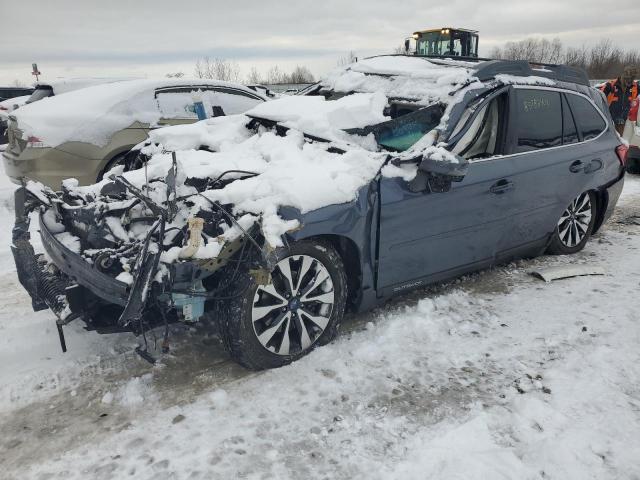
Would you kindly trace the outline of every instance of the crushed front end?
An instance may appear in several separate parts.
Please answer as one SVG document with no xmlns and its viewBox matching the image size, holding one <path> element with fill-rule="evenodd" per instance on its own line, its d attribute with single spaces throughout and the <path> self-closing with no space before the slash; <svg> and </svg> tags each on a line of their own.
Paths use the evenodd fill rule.
<svg viewBox="0 0 640 480">
<path fill-rule="evenodd" d="M 236 179 L 255 175 L 250 172 L 227 172 L 215 179 L 181 179 L 181 188 L 176 188 L 177 166 L 174 158 L 173 165 L 163 178 L 140 188 L 121 176 L 115 175 L 100 184 L 100 190 L 88 193 L 70 183 L 63 186 L 62 192 L 55 192 L 35 182 L 28 182 L 15 192 L 16 217 L 12 249 L 20 282 L 31 296 L 34 311 L 50 308 L 56 316 L 62 348 L 66 351 L 62 326 L 77 318 L 82 318 L 90 329 L 103 333 L 127 330 L 141 336 L 151 328 L 178 321 L 195 322 L 216 309 L 204 307 L 226 298 L 234 286 L 234 278 L 240 268 L 255 272 L 256 278 L 268 276 L 270 251 L 265 245 L 258 217 L 244 215 L 236 218 L 231 207 L 209 199 L 202 193 L 223 186 Z M 36 214 L 44 252 L 35 253 L 29 231 L 31 213 Z M 139 352 L 145 359 L 154 360 L 146 350 L 146 336 L 145 345 Z"/>
</svg>

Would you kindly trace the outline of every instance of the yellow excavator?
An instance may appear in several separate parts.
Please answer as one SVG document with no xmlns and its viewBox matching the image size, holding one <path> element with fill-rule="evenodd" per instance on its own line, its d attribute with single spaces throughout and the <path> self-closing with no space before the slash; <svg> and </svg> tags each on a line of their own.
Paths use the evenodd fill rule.
<svg viewBox="0 0 640 480">
<path fill-rule="evenodd" d="M 405 40 L 405 48 L 406 54 L 410 54 L 422 56 L 478 58 L 478 48 L 479 38 L 478 31 L 466 29 L 445 27 L 444 28 L 432 29 L 414 32 L 413 35 Z"/>
</svg>

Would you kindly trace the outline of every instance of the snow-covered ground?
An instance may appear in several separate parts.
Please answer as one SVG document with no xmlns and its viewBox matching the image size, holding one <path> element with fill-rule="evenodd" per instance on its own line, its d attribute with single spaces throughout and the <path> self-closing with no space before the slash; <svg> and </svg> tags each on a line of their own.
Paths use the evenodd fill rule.
<svg viewBox="0 0 640 480">
<path fill-rule="evenodd" d="M 214 335 L 205 329 L 174 328 L 172 354 L 154 368 L 131 353 L 136 340 L 128 334 L 98 336 L 74 322 L 66 328 L 69 353 L 61 354 L 51 313 L 32 313 L 27 295 L 18 284 L 9 247 L 12 209 L 8 200 L 12 189 L 3 175 L 0 181 L 0 267 L 3 272 L 0 318 L 0 473 L 1 479 L 228 479 L 232 478 L 387 479 L 640 479 L 640 298 L 640 178 L 630 176 L 616 216 L 580 255 L 522 261 L 405 296 L 378 310 L 348 319 L 338 340 L 289 367 L 261 373 L 248 372 L 229 361 Z M 533 267 L 582 262 L 604 267 L 608 275 L 572 279 L 546 284 L 527 274 Z"/>
</svg>

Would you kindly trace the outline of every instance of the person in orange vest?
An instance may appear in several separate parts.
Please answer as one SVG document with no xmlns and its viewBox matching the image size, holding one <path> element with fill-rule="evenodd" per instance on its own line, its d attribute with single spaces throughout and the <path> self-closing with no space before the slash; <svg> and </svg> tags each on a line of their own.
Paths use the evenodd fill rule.
<svg viewBox="0 0 640 480">
<path fill-rule="evenodd" d="M 637 102 L 639 86 L 637 80 L 635 80 L 637 73 L 637 69 L 633 67 L 626 67 L 620 77 L 604 84 L 601 89 L 606 96 L 612 118 L 613 118 L 616 129 L 620 135 L 623 135 L 626 122 L 632 107 Z"/>
</svg>

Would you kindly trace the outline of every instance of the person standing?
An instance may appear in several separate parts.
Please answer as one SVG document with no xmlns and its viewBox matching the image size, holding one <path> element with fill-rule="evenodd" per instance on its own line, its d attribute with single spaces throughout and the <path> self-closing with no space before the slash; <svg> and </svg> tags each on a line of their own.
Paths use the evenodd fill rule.
<svg viewBox="0 0 640 480">
<path fill-rule="evenodd" d="M 638 100 L 638 91 L 639 87 L 638 83 L 635 79 L 637 75 L 637 69 L 634 67 L 626 67 L 621 75 L 616 79 L 608 82 L 601 86 L 601 90 L 606 96 L 609 107 L 617 132 L 622 136 L 624 132 L 625 126 L 632 104 Z"/>
</svg>

